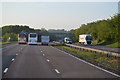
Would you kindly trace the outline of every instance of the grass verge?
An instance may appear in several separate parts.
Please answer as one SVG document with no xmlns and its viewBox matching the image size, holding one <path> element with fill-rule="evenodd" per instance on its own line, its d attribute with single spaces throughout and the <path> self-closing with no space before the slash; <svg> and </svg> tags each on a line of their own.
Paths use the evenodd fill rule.
<svg viewBox="0 0 120 80">
<path fill-rule="evenodd" d="M 0 44 L 9 44 L 11 42 L 0 42 Z"/>
<path fill-rule="evenodd" d="M 120 47 L 119 43 L 120 45 L 120 42 L 108 41 L 104 41 L 104 40 L 98 43 L 96 39 L 94 42 L 93 40 L 93 45 L 100 45 L 112 47 Z"/>
<path fill-rule="evenodd" d="M 96 64 L 104 68 L 111 70 L 116 73 L 120 72 L 120 58 L 116 58 L 111 56 L 108 57 L 106 54 L 94 53 L 82 51 L 81 50 L 70 47 L 64 46 L 54 46 L 56 47 L 67 52 L 72 54 L 76 56 L 86 60 L 94 64 Z"/>
<path fill-rule="evenodd" d="M 120 47 L 119 43 L 120 44 L 119 42 L 115 42 L 115 43 L 107 45 L 105 46 L 114 47 Z"/>
</svg>

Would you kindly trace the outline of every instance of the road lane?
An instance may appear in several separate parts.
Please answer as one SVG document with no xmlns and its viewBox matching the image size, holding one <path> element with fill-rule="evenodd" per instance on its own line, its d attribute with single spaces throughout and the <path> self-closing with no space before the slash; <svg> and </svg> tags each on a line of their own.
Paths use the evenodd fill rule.
<svg viewBox="0 0 120 80">
<path fill-rule="evenodd" d="M 14 47 L 18 45 L 19 44 L 12 43 L 14 44 L 10 43 L 12 44 L 0 44 L 0 50 L 3 51 L 1 50 L 6 50 Z"/>
<path fill-rule="evenodd" d="M 46 58 L 50 60 L 51 64 L 58 69 L 59 69 L 59 70 L 61 73 L 61 77 L 64 78 L 114 78 L 116 77 L 112 75 L 96 68 L 89 65 L 70 56 L 60 51 L 55 48 L 47 46 L 42 46 L 40 47 L 41 49 L 44 53 Z"/>
<path fill-rule="evenodd" d="M 7 49 L 8 47 L 8 49 L 18 45 L 17 43 L 12 43 L 8 44 L 2 44 L 2 50 Z"/>
<path fill-rule="evenodd" d="M 7 73 L 2 77 L 5 78 L 116 78 L 116 76 L 110 74 L 94 67 L 87 64 L 75 58 L 70 56 L 71 55 L 66 54 L 63 52 L 55 48 L 48 46 L 29 45 L 28 45 L 26 45 L 26 47 L 22 50 L 20 56 L 19 54 L 11 64 L 9 68 Z"/>
<path fill-rule="evenodd" d="M 39 46 L 30 45 L 30 47 L 28 44 L 22 52 L 22 54 L 18 55 L 14 61 L 9 68 L 8 72 L 4 75 L 4 78 L 56 78 L 60 75 L 56 74 L 55 70 L 54 72 L 54 67 L 51 66 L 42 55 L 39 49 Z"/>
<path fill-rule="evenodd" d="M 9 65 L 11 64 L 12 61 L 10 61 L 14 58 L 19 54 L 21 53 L 22 49 L 24 49 L 24 48 L 26 45 L 17 45 L 17 44 L 13 44 L 13 45 L 11 44 L 11 46 L 9 48 L 6 48 L 6 49 L 2 50 L 2 72 L 4 72 L 4 70 L 9 67 Z M 21 48 L 23 48 L 21 49 Z M 16 54 L 17 54 L 17 55 Z"/>
</svg>

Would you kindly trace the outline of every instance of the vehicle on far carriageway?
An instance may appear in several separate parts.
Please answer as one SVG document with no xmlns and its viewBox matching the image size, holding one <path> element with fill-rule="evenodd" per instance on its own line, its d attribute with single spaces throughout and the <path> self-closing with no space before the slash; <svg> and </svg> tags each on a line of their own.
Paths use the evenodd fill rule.
<svg viewBox="0 0 120 80">
<path fill-rule="evenodd" d="M 79 43 L 84 44 L 92 44 L 92 36 L 88 34 L 86 35 L 79 35 Z"/>
<path fill-rule="evenodd" d="M 72 40 L 68 37 L 65 37 L 64 39 L 64 43 L 71 44 L 72 44 Z"/>
<path fill-rule="evenodd" d="M 38 34 L 36 33 L 29 33 L 28 36 L 28 44 L 37 44 L 38 38 Z"/>
</svg>

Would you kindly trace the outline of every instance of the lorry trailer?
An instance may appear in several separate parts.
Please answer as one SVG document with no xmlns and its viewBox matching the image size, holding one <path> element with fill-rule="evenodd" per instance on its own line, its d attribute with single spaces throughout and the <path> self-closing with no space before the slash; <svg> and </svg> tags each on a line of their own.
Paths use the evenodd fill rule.
<svg viewBox="0 0 120 80">
<path fill-rule="evenodd" d="M 50 37 L 48 36 L 41 36 L 41 45 L 48 45 L 50 40 Z"/>
<path fill-rule="evenodd" d="M 89 35 L 79 35 L 79 43 L 84 44 L 92 44 L 92 36 L 88 34 Z"/>
</svg>

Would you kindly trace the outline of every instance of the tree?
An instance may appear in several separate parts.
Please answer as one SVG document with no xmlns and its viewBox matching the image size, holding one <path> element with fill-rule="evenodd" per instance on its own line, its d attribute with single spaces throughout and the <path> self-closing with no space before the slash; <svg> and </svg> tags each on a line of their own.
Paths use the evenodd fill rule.
<svg viewBox="0 0 120 80">
<path fill-rule="evenodd" d="M 17 34 L 11 33 L 6 33 L 2 38 L 3 43 L 4 42 L 7 42 L 10 37 L 10 41 L 17 41 Z"/>
<path fill-rule="evenodd" d="M 120 43 L 120 38 L 119 34 L 120 28 L 120 14 L 118 14 L 112 17 L 110 18 L 112 19 L 102 20 L 101 20 L 94 22 L 85 24 L 87 25 L 84 24 L 80 26 L 80 28 L 73 30 L 69 31 L 73 34 L 74 34 L 74 38 L 76 42 L 77 41 L 78 43 L 78 39 L 79 35 L 84 34 L 91 34 L 93 38 L 93 41 L 97 41 L 99 43 L 103 42 L 103 41 L 107 43 L 110 42 L 118 42 L 119 41 Z"/>
</svg>

